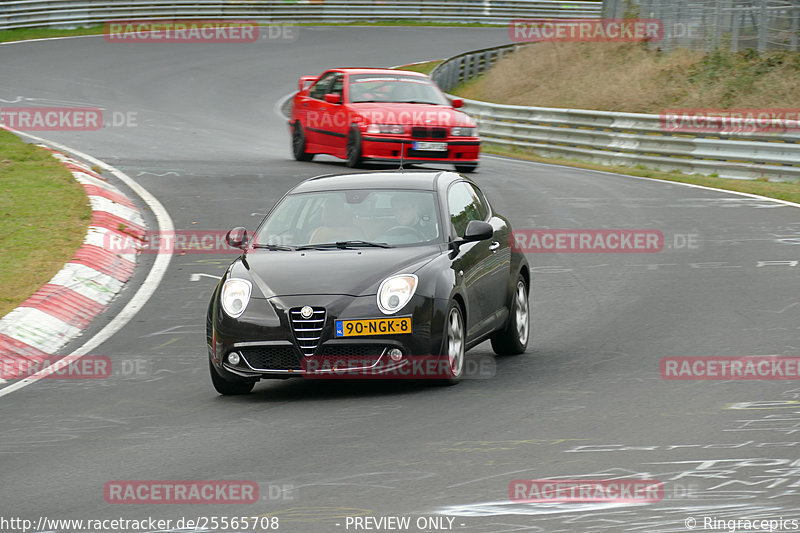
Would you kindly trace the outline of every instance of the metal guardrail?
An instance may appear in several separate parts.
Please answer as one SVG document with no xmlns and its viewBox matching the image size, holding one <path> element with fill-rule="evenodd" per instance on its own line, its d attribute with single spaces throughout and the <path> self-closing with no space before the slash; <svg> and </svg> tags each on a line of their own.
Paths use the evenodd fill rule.
<svg viewBox="0 0 800 533">
<path fill-rule="evenodd" d="M 0 5 L 0 30 L 40 26 L 65 27 L 102 23 L 112 20 L 184 19 L 243 19 L 269 23 L 311 23 L 395 20 L 412 20 L 426 22 L 437 22 L 507 24 L 514 18 L 600 18 L 602 1 L 515 0 L 245 0 L 1 0 Z"/>
<path fill-rule="evenodd" d="M 642 165 L 656 169 L 743 179 L 766 177 L 773 180 L 800 181 L 800 133 L 752 133 L 728 132 L 703 134 L 671 133 L 663 129 L 660 115 L 506 105 L 464 99 L 464 110 L 476 119 L 483 142 L 511 147 L 524 147 L 544 156 L 569 158 L 603 164 L 635 166 Z M 460 54 L 438 65 L 431 76 L 446 92 L 486 72 L 500 58 L 524 45 L 509 45 Z"/>
</svg>

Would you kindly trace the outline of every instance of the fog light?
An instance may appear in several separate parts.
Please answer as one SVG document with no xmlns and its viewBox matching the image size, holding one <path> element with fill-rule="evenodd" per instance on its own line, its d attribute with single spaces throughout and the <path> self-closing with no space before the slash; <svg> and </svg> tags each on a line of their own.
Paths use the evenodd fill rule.
<svg viewBox="0 0 800 533">
<path fill-rule="evenodd" d="M 396 348 L 392 348 L 394 349 L 389 350 L 388 354 L 392 360 L 396 362 L 400 360 L 402 358 L 403 354 L 401 350 Z"/>
<path fill-rule="evenodd" d="M 240 361 L 240 357 L 237 352 L 233 352 L 229 354 L 227 358 L 229 363 L 232 365 L 238 365 Z"/>
</svg>

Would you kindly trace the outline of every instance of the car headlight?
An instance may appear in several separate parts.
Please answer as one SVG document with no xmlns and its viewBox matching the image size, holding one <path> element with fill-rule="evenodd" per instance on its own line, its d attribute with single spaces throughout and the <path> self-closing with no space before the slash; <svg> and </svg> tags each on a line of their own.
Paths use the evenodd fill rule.
<svg viewBox="0 0 800 533">
<path fill-rule="evenodd" d="M 406 126 L 402 125 L 380 124 L 372 124 L 367 127 L 366 133 L 371 134 L 375 134 L 379 133 L 388 134 L 406 134 Z"/>
<path fill-rule="evenodd" d="M 454 136 L 472 137 L 477 136 L 477 127 L 451 127 L 451 135 Z"/>
<path fill-rule="evenodd" d="M 377 298 L 378 307 L 385 314 L 392 314 L 404 307 L 414 294 L 419 280 L 415 274 L 404 274 L 387 278 L 381 284 L 378 291 Z"/>
<path fill-rule="evenodd" d="M 226 314 L 233 318 L 237 318 L 242 315 L 248 305 L 252 289 L 251 283 L 247 280 L 236 278 L 232 278 L 227 280 L 223 286 L 221 294 L 221 304 Z"/>
</svg>

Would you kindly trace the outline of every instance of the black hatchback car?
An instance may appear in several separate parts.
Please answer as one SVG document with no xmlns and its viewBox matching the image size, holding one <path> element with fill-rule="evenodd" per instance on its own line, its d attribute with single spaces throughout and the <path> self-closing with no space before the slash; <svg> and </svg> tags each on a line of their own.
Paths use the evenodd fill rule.
<svg viewBox="0 0 800 533">
<path fill-rule="evenodd" d="M 393 171 L 317 177 L 304 181 L 288 192 L 266 216 L 252 235 L 240 227 L 228 232 L 227 243 L 244 251 L 230 266 L 211 297 L 207 318 L 207 340 L 211 378 L 216 391 L 225 395 L 249 393 L 258 380 L 268 378 L 347 376 L 421 378 L 419 369 L 431 369 L 437 380 L 454 384 L 465 375 L 465 351 L 488 338 L 496 354 L 523 354 L 528 343 L 530 270 L 524 255 L 512 248 L 510 223 L 494 211 L 477 185 L 459 173 L 440 171 Z M 427 365 L 417 365 L 419 358 L 426 358 Z"/>
</svg>

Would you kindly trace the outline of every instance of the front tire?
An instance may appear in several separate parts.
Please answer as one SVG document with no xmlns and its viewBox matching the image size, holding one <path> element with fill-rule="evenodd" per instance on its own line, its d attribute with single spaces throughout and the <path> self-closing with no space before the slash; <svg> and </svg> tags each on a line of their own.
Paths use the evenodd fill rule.
<svg viewBox="0 0 800 533">
<path fill-rule="evenodd" d="M 508 320 L 505 328 L 495 333 L 491 338 L 491 344 L 494 352 L 498 355 L 516 355 L 525 353 L 530 335 L 529 314 L 528 288 L 521 273 L 516 282 Z"/>
<path fill-rule="evenodd" d="M 219 394 L 228 396 L 231 395 L 243 395 L 251 392 L 255 385 L 255 381 L 230 381 L 226 380 L 220 376 L 214 367 L 212 362 L 209 359 L 209 369 L 213 386 Z"/>
<path fill-rule="evenodd" d="M 292 150 L 294 158 L 299 161 L 310 161 L 314 158 L 314 154 L 306 152 L 306 142 L 304 133 L 301 124 L 298 122 L 294 124 L 292 131 Z"/>
<path fill-rule="evenodd" d="M 445 324 L 443 352 L 442 356 L 447 358 L 447 371 L 448 377 L 441 381 L 443 385 L 454 385 L 461 381 L 464 376 L 465 370 L 465 332 L 464 319 L 460 307 L 457 302 L 452 302 L 449 307 Z"/>
<path fill-rule="evenodd" d="M 357 168 L 361 167 L 363 161 L 362 154 L 362 142 L 360 133 L 356 127 L 352 127 L 348 138 L 346 151 L 347 153 L 347 166 L 351 168 Z"/>
</svg>

